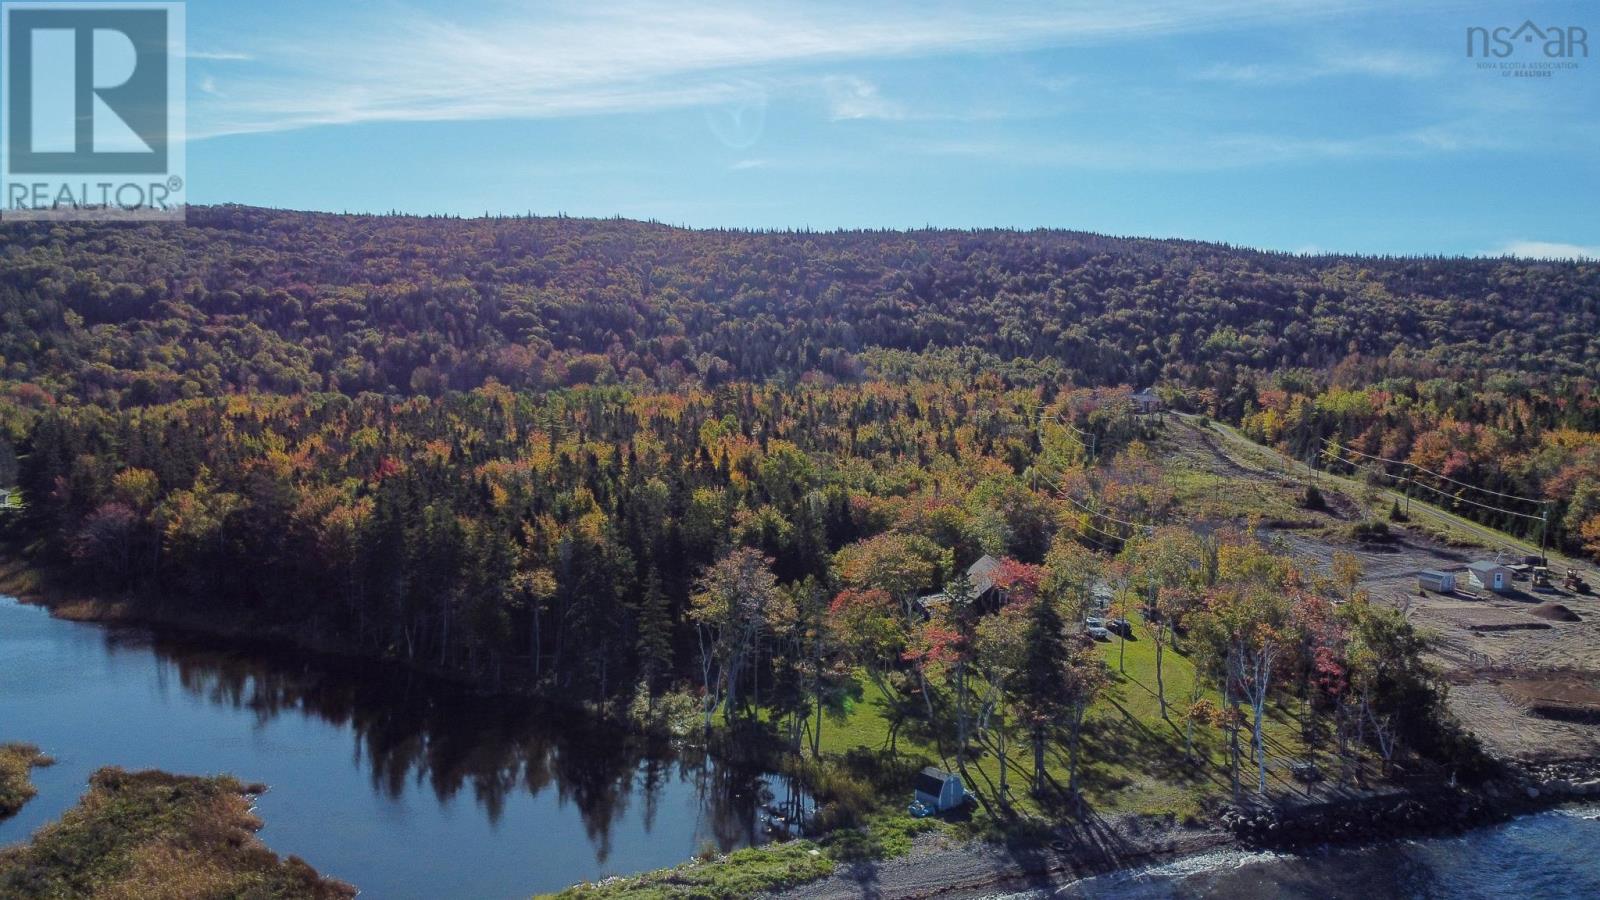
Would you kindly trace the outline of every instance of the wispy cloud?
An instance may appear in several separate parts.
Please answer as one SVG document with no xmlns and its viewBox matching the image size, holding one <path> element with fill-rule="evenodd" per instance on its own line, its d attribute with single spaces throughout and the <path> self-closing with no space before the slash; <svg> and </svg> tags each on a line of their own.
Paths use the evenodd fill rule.
<svg viewBox="0 0 1600 900">
<path fill-rule="evenodd" d="M 184 56 L 189 59 L 213 61 L 230 61 L 247 62 L 256 59 L 253 55 L 241 52 L 197 50 L 190 48 L 185 51 Z"/>
<path fill-rule="evenodd" d="M 1600 246 L 1587 246 L 1569 243 L 1528 240 L 1515 240 L 1508 243 L 1490 255 L 1557 260 L 1600 260 Z"/>
<path fill-rule="evenodd" d="M 729 79 L 765 78 L 782 85 L 827 76 L 800 72 L 804 66 L 941 54 L 1103 43 L 1146 36 L 1220 29 L 1375 5 L 1375 0 L 1164 0 L 1136 6 L 1105 0 L 1068 5 L 1038 0 L 1010 4 L 824 3 L 805 6 L 747 5 L 716 0 L 659 6 L 634 1 L 618 5 L 560 2 L 529 11 L 497 6 L 493 17 L 465 18 L 389 8 L 370 9 L 359 29 L 338 28 L 264 37 L 251 47 L 254 65 L 230 81 L 228 102 L 198 104 L 191 112 L 191 134 L 199 137 L 370 121 L 535 118 L 736 102 L 747 90 Z M 841 118 L 883 116 L 893 108 L 870 88 L 833 97 L 833 111 Z M 233 59 L 245 55 L 213 52 L 194 58 Z"/>
<path fill-rule="evenodd" d="M 997 138 L 974 140 L 928 140 L 906 148 L 911 151 L 982 158 L 1006 164 L 1044 168 L 1067 167 L 1122 171 L 1212 171 L 1269 165 L 1300 164 L 1385 157 L 1390 158 L 1427 157 L 1442 151 L 1489 150 L 1510 146 L 1507 138 L 1480 124 L 1466 122 L 1355 136 L 1294 135 L 1247 132 L 1196 133 L 1168 132 L 1157 135 L 1124 135 L 1094 139 L 1043 142 Z"/>
<path fill-rule="evenodd" d="M 827 77 L 823 83 L 829 106 L 830 117 L 836 120 L 861 119 L 903 119 L 907 115 L 903 106 L 884 97 L 876 84 L 857 77 Z"/>
<path fill-rule="evenodd" d="M 1195 76 L 1201 80 L 1243 84 L 1276 85 L 1296 84 L 1320 78 L 1351 76 L 1383 78 L 1423 78 L 1435 76 L 1445 71 L 1445 61 L 1439 55 L 1397 50 L 1371 50 L 1325 49 L 1312 57 L 1284 62 L 1220 63 L 1199 70 Z"/>
</svg>

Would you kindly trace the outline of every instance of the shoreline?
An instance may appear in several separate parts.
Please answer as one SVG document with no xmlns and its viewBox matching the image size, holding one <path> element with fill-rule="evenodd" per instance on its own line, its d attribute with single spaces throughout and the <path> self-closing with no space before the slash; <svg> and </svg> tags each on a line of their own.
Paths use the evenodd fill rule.
<svg viewBox="0 0 1600 900">
<path fill-rule="evenodd" d="M 1302 855 L 1319 851 L 1356 850 L 1403 841 L 1452 837 L 1565 808 L 1600 802 L 1599 783 L 1594 788 L 1496 798 L 1490 792 L 1458 789 L 1428 797 L 1400 791 L 1288 810 L 1288 817 L 1271 817 L 1275 828 L 1161 825 L 1143 828 L 1134 816 L 1099 823 L 1100 844 L 1057 841 L 1054 846 L 954 840 L 938 834 L 918 841 L 910 853 L 897 859 L 841 869 L 830 876 L 773 895 L 788 900 L 846 900 L 868 894 L 881 900 L 924 898 L 971 900 L 1027 891 L 1057 889 L 1082 880 L 1158 866 L 1220 852 Z M 1327 812 L 1340 809 L 1348 820 L 1365 813 L 1363 834 L 1350 829 L 1327 832 Z M 1449 804 L 1482 797 L 1473 817 L 1446 814 Z M 1285 810 L 1263 807 L 1257 815 Z M 1120 844 L 1113 849 L 1105 846 L 1108 840 Z"/>
<path fill-rule="evenodd" d="M 0 547 L 0 594 L 14 597 L 20 604 L 42 608 L 59 620 L 104 626 L 145 628 L 175 637 L 216 640 L 271 653 L 296 654 L 338 663 L 369 665 L 423 678 L 480 696 L 525 699 L 623 724 L 615 714 L 586 704 L 564 701 L 537 689 L 506 682 L 496 687 L 457 671 L 435 667 L 422 662 L 374 654 L 337 642 L 319 641 L 284 630 L 282 626 L 237 615 L 220 620 L 168 608 L 128 592 L 120 599 L 105 599 L 68 586 L 58 574 L 31 564 L 14 548 Z"/>
<path fill-rule="evenodd" d="M 68 587 L 53 573 L 30 564 L 11 548 L 0 548 L 0 595 L 13 597 L 21 605 L 39 608 L 58 620 L 108 628 L 141 629 L 156 637 L 215 644 L 272 657 L 314 661 L 331 669 L 347 670 L 353 667 L 372 667 L 395 679 L 418 679 L 432 689 L 479 698 L 525 701 L 558 716 L 582 717 L 625 732 L 629 738 L 654 749 L 668 744 L 678 750 L 685 742 L 683 735 L 647 728 L 616 710 L 564 699 L 539 690 L 506 684 L 496 687 L 457 672 L 435 668 L 424 663 L 370 654 L 346 646 L 315 643 L 272 626 L 253 625 L 242 617 L 218 622 L 184 612 L 174 612 L 130 596 L 110 601 Z M 717 752 L 716 742 L 690 742 L 702 750 Z"/>
<path fill-rule="evenodd" d="M 777 897 L 846 899 L 868 893 L 881 898 L 968 898 L 1047 887 L 1224 850 L 1293 852 L 1315 847 L 1360 847 L 1400 839 L 1458 834 L 1576 803 L 1600 799 L 1600 760 L 1554 758 L 1537 762 L 1496 758 L 1502 773 L 1476 787 L 1431 785 L 1419 788 L 1353 789 L 1345 797 L 1308 803 L 1227 807 L 1205 823 L 1191 826 L 1131 814 L 1054 827 L 1051 840 L 966 841 L 938 833 L 917 838 L 910 852 L 898 858 L 840 866 L 834 874 L 781 891 Z M 486 696 L 516 697 L 563 706 L 537 692 L 487 688 L 471 679 L 413 664 L 337 648 L 319 647 L 277 630 L 252 629 L 243 621 L 219 622 L 166 612 L 133 599 L 107 600 L 68 589 L 51 573 L 32 566 L 13 551 L 0 551 L 0 591 L 63 620 L 110 627 L 141 627 L 189 638 L 220 640 L 275 651 L 309 655 L 337 663 L 378 665 Z M 600 710 L 568 705 L 571 710 L 618 722 Z"/>
</svg>

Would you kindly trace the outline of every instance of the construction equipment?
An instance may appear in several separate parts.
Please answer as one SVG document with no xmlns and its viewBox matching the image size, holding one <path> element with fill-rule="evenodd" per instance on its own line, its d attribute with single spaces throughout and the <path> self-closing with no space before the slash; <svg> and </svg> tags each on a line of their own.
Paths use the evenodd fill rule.
<svg viewBox="0 0 1600 900">
<path fill-rule="evenodd" d="M 1547 589 L 1551 587 L 1549 571 L 1547 567 L 1540 566 L 1532 569 L 1532 587 L 1535 589 Z"/>
<path fill-rule="evenodd" d="M 1563 583 L 1563 588 L 1574 593 L 1585 594 L 1589 594 L 1590 588 L 1587 582 L 1579 573 L 1576 569 L 1568 568 Z"/>
</svg>

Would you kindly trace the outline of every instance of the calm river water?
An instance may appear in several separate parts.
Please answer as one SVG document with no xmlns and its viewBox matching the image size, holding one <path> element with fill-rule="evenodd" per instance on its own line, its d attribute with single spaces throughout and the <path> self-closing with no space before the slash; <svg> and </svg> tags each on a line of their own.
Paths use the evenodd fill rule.
<svg viewBox="0 0 1600 900">
<path fill-rule="evenodd" d="M 54 767 L 33 770 L 40 794 L 0 828 L 0 846 L 18 842 L 77 802 L 92 771 L 107 764 L 194 774 L 226 773 L 271 786 L 258 802 L 265 842 L 279 853 L 299 855 L 326 874 L 352 882 L 373 898 L 522 897 L 583 880 L 684 862 L 707 842 L 728 850 L 754 840 L 759 776 L 733 773 L 703 758 L 674 757 L 582 717 L 552 712 L 527 701 L 484 698 L 403 674 L 253 650 L 224 649 L 135 629 L 64 622 L 0 596 L 0 740 L 32 741 L 58 760 Z"/>
</svg>

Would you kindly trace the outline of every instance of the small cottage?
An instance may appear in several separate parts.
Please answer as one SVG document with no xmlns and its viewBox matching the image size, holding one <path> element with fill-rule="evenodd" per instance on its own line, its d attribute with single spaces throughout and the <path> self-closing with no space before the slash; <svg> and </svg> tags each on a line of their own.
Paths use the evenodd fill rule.
<svg viewBox="0 0 1600 900">
<path fill-rule="evenodd" d="M 999 608 L 1001 601 L 1000 592 L 995 580 L 1001 568 L 1000 561 L 986 554 L 967 568 L 966 573 L 972 592 L 966 601 L 976 603 L 983 612 L 991 612 Z M 948 604 L 950 598 L 943 592 L 920 597 L 917 602 L 925 614 L 931 614 L 933 609 Z"/>
<path fill-rule="evenodd" d="M 1162 401 L 1153 389 L 1147 387 L 1133 394 L 1131 398 L 1136 414 L 1148 414 L 1158 412 L 1162 409 Z"/>
<path fill-rule="evenodd" d="M 1423 570 L 1418 573 L 1418 584 L 1420 588 L 1440 593 L 1452 593 L 1455 589 L 1455 574 L 1434 570 Z"/>
<path fill-rule="evenodd" d="M 966 793 L 962 779 L 958 774 L 948 772 L 932 767 L 926 767 L 914 778 L 914 800 L 932 812 L 941 813 L 960 808 L 966 801 Z"/>
<path fill-rule="evenodd" d="M 1469 579 L 1475 586 L 1497 593 L 1509 593 L 1512 589 L 1512 571 L 1505 566 L 1493 561 L 1480 561 L 1469 564 L 1467 568 Z"/>
</svg>

